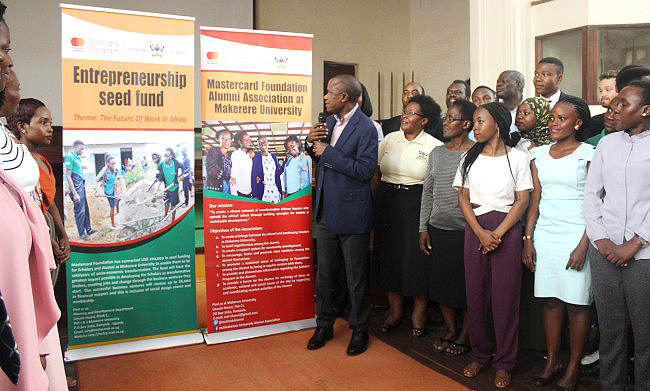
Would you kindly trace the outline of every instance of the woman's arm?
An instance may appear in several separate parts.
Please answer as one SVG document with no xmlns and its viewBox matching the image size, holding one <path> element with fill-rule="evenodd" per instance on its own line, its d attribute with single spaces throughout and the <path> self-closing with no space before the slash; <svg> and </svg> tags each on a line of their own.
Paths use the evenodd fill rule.
<svg viewBox="0 0 650 391">
<path fill-rule="evenodd" d="M 460 210 L 464 216 L 467 223 L 481 242 L 481 248 L 477 249 L 486 252 L 492 251 L 498 247 L 500 240 L 495 238 L 486 230 L 482 227 L 478 221 L 470 203 L 470 196 L 469 189 L 461 186 L 458 191 L 458 198 Z"/>
<path fill-rule="evenodd" d="M 421 200 L 419 230 L 419 244 L 421 251 L 427 255 L 430 255 L 430 251 L 432 248 L 428 228 L 428 224 L 430 217 L 433 204 L 433 189 L 434 179 L 433 175 L 434 171 L 434 150 L 429 155 L 424 178 Z"/>
<path fill-rule="evenodd" d="M 59 263 L 65 263 L 69 259 L 70 255 L 70 250 L 69 239 L 59 212 L 58 208 L 54 202 L 52 202 L 49 208 L 49 212 L 53 219 L 54 223 L 54 227 L 56 231 L 59 241 L 58 245 L 62 255 L 55 260 Z"/>
<path fill-rule="evenodd" d="M 499 239 L 509 231 L 511 227 L 518 222 L 525 211 L 528 205 L 530 196 L 530 190 L 524 190 L 520 191 L 515 191 L 515 201 L 503 221 L 499 225 L 493 232 Z"/>
<path fill-rule="evenodd" d="M 589 243 L 589 239 L 585 230 L 580 241 L 576 247 L 571 253 L 565 269 L 573 269 L 579 271 L 581 271 L 584 265 L 588 248 Z M 590 166 L 590 162 L 587 162 L 586 166 L 587 174 Z"/>
<path fill-rule="evenodd" d="M 530 164 L 534 188 L 530 195 L 530 205 L 529 203 L 524 233 L 527 239 L 524 242 L 522 254 L 522 261 L 531 271 L 535 272 L 536 262 L 536 252 L 532 238 L 537 220 L 539 215 L 539 206 L 541 198 L 541 184 L 539 180 L 538 172 L 534 160 Z"/>
</svg>

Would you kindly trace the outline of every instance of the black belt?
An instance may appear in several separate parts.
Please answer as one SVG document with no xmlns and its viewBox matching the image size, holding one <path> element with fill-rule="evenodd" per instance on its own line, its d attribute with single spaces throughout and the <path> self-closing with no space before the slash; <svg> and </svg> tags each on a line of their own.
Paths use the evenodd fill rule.
<svg viewBox="0 0 650 391">
<path fill-rule="evenodd" d="M 414 190 L 422 187 L 423 185 L 418 184 L 414 185 L 410 185 L 394 184 L 382 181 L 381 180 L 381 184 L 387 187 L 398 190 Z"/>
</svg>

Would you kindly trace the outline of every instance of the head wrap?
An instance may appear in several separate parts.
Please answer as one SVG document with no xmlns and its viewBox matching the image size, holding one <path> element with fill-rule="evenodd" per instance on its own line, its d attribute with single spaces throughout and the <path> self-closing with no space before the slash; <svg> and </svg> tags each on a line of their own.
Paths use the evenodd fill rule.
<svg viewBox="0 0 650 391">
<path fill-rule="evenodd" d="M 526 99 L 522 102 L 528 105 L 535 114 L 535 123 L 533 128 L 522 136 L 538 146 L 545 145 L 552 143 L 548 126 L 547 125 L 551 110 L 548 101 L 541 97 L 532 97 Z"/>
</svg>

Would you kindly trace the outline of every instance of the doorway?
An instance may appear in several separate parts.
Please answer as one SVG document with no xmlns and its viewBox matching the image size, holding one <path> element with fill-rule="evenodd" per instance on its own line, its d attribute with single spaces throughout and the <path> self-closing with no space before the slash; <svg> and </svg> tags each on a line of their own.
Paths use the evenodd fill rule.
<svg viewBox="0 0 650 391">
<path fill-rule="evenodd" d="M 356 77 L 356 64 L 345 63 L 341 63 L 328 61 L 324 61 L 323 95 L 325 95 L 327 88 L 327 84 L 330 79 L 334 76 L 341 74 L 345 74 L 350 75 Z M 325 107 L 323 102 L 323 111 L 325 111 Z"/>
</svg>

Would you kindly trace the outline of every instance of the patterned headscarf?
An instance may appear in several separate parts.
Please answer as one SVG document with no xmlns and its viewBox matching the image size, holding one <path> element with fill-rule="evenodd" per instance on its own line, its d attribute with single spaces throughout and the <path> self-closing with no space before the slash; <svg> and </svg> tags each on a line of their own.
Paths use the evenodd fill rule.
<svg viewBox="0 0 650 391">
<path fill-rule="evenodd" d="M 522 137 L 528 139 L 533 143 L 539 146 L 549 144 L 553 142 L 550 136 L 549 129 L 547 125 L 550 115 L 550 104 L 543 97 L 532 97 L 524 100 L 522 103 L 526 103 L 534 113 L 536 119 L 534 127 L 530 131 L 525 134 L 522 133 Z"/>
</svg>

